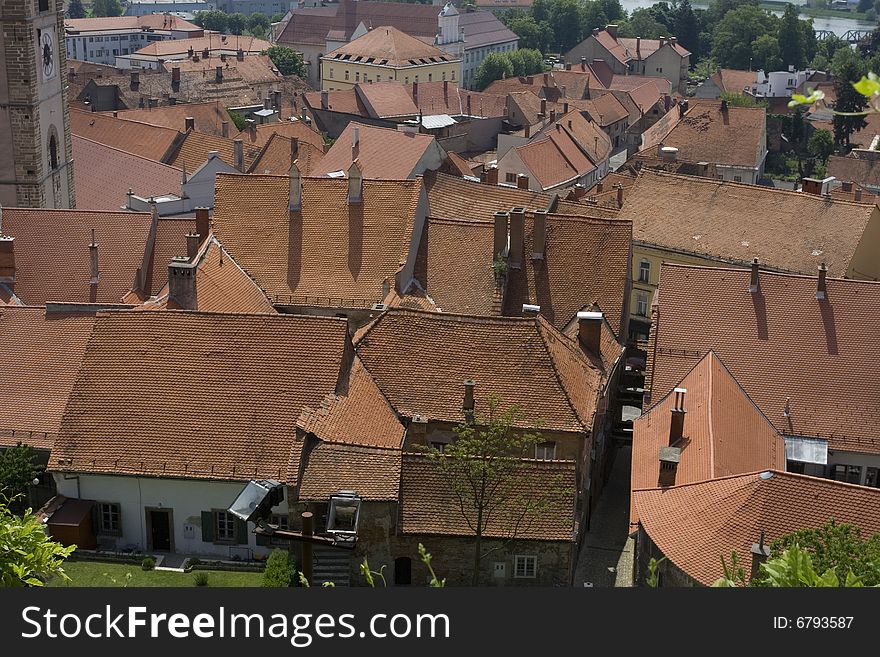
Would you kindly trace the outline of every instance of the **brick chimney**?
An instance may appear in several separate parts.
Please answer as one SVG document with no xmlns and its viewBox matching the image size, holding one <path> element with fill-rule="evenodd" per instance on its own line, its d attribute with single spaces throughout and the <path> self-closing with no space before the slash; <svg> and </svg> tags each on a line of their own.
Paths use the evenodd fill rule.
<svg viewBox="0 0 880 657">
<path fill-rule="evenodd" d="M 540 104 L 540 113 L 544 115 L 546 115 L 546 108 L 547 106 L 546 99 L 541 99 Z"/>
<path fill-rule="evenodd" d="M 223 121 L 221 125 L 221 134 L 224 138 L 228 138 L 229 136 L 229 121 Z"/>
<path fill-rule="evenodd" d="M 354 160 L 348 170 L 348 204 L 357 204 L 363 202 L 363 175 L 358 160 Z"/>
<path fill-rule="evenodd" d="M 233 140 L 234 148 L 234 166 L 240 173 L 245 173 L 243 145 L 242 139 L 238 138 Z"/>
<path fill-rule="evenodd" d="M 507 248 L 508 240 L 508 233 L 509 215 L 507 212 L 497 211 L 494 216 L 493 260 L 501 256 Z"/>
<path fill-rule="evenodd" d="M 578 327 L 578 341 L 582 348 L 597 357 L 601 358 L 601 330 L 604 314 L 600 311 L 581 311 L 577 313 Z"/>
<path fill-rule="evenodd" d="M 139 71 L 134 71 L 134 70 L 130 72 L 130 89 L 136 92 L 139 88 Z"/>
<path fill-rule="evenodd" d="M 854 200 L 858 202 L 861 202 L 862 198 L 862 191 L 861 187 L 857 187 L 854 191 Z"/>
<path fill-rule="evenodd" d="M 237 61 L 242 62 L 240 61 L 244 61 L 244 52 L 240 47 L 237 51 L 236 56 Z"/>
<path fill-rule="evenodd" d="M 216 66 L 215 69 L 215 81 L 220 84 L 223 80 L 223 67 L 221 66 Z"/>
<path fill-rule="evenodd" d="M 596 184 L 596 189 L 597 193 L 602 193 L 604 190 L 604 184 L 602 180 L 601 180 Z"/>
<path fill-rule="evenodd" d="M 190 262 L 194 261 L 197 254 L 199 245 L 201 242 L 201 238 L 198 232 L 191 232 L 186 235 L 187 257 Z"/>
<path fill-rule="evenodd" d="M 10 284 L 14 284 L 15 280 L 15 266 L 14 237 L 1 235 L 0 233 L 0 283 Z"/>
<path fill-rule="evenodd" d="M 817 300 L 823 300 L 827 298 L 827 284 L 826 280 L 827 272 L 827 265 L 823 262 L 819 265 L 818 270 L 817 289 L 816 296 Z"/>
<path fill-rule="evenodd" d="M 486 183 L 492 185 L 498 185 L 498 174 L 499 174 L 497 166 L 490 166 L 486 172 L 487 176 Z"/>
<path fill-rule="evenodd" d="M 671 419 L 668 445 L 672 447 L 676 446 L 681 440 L 683 436 L 684 421 L 686 416 L 685 397 L 688 389 L 678 387 L 673 390 L 674 397 L 673 406 L 671 410 Z"/>
<path fill-rule="evenodd" d="M 751 265 L 750 283 L 748 289 L 749 293 L 756 294 L 759 290 L 759 259 L 755 256 Z"/>
<path fill-rule="evenodd" d="M 97 286 L 99 278 L 98 255 L 98 245 L 96 241 L 95 230 L 91 229 L 91 243 L 89 244 L 90 262 L 90 284 L 93 288 Z"/>
<path fill-rule="evenodd" d="M 246 119 L 246 125 L 249 136 L 252 141 L 256 141 L 257 137 L 257 130 L 256 121 L 253 119 Z"/>
<path fill-rule="evenodd" d="M 666 37 L 664 36 L 660 36 L 659 39 L 659 48 L 661 48 L 661 49 L 665 46 L 666 42 Z"/>
<path fill-rule="evenodd" d="M 515 207 L 510 210 L 510 221 L 509 225 L 510 231 L 508 260 L 511 268 L 515 269 L 519 269 L 522 265 L 524 246 L 524 231 L 525 209 L 522 207 Z"/>
<path fill-rule="evenodd" d="M 618 37 L 618 25 L 607 25 L 605 30 L 615 41 Z"/>
<path fill-rule="evenodd" d="M 544 258 L 546 248 L 547 218 L 547 210 L 540 209 L 534 211 L 532 243 L 533 241 L 532 260 L 540 260 Z"/>
<path fill-rule="evenodd" d="M 289 213 L 300 211 L 302 207 L 302 184 L 301 173 L 296 161 L 291 164 L 289 171 Z"/>
<path fill-rule="evenodd" d="M 197 264 L 189 262 L 188 258 L 180 257 L 173 257 L 169 265 L 168 278 L 168 306 L 172 308 L 192 310 L 197 309 L 197 297 L 196 280 Z"/>
<path fill-rule="evenodd" d="M 208 47 L 204 47 L 202 53 L 202 58 L 206 60 L 210 58 L 210 50 Z"/>
<path fill-rule="evenodd" d="M 680 459 L 681 449 L 677 447 L 661 447 L 659 452 L 660 470 L 658 484 L 661 488 L 675 485 L 676 479 L 677 469 Z"/>
<path fill-rule="evenodd" d="M 591 32 L 593 36 L 598 36 L 600 30 L 597 26 L 596 28 L 593 28 Z"/>
<path fill-rule="evenodd" d="M 421 415 L 414 415 L 407 426 L 406 437 L 406 441 L 411 444 L 426 444 L 427 428 L 427 418 Z"/>
<path fill-rule="evenodd" d="M 524 137 L 528 139 L 529 137 L 530 139 L 530 125 L 526 124 L 524 128 Z"/>
<path fill-rule="evenodd" d="M 321 91 L 321 109 L 326 111 L 329 107 L 329 91 Z"/>
<path fill-rule="evenodd" d="M 197 207 L 195 210 L 195 217 L 196 227 L 195 232 L 200 236 L 200 240 L 203 241 L 208 237 L 211 229 L 211 225 L 209 211 L 208 207 Z"/>
<path fill-rule="evenodd" d="M 622 184 L 618 183 L 616 187 L 617 191 L 617 202 L 618 208 L 622 208 L 624 204 L 624 187 Z"/>
<path fill-rule="evenodd" d="M 473 379 L 467 379 L 463 381 L 464 391 L 464 395 L 462 409 L 465 415 L 468 419 L 472 419 L 474 413 L 475 407 L 474 390 L 476 383 Z"/>
<path fill-rule="evenodd" d="M 185 131 L 188 132 L 194 130 L 194 117 L 188 116 L 189 117 L 185 117 Z"/>
<path fill-rule="evenodd" d="M 529 190 L 529 177 L 523 174 L 517 174 L 517 189 Z"/>
</svg>

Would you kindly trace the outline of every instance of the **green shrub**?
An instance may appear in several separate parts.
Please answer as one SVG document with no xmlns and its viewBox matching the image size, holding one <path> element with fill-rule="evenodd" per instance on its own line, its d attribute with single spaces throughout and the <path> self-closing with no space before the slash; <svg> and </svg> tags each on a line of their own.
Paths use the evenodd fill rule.
<svg viewBox="0 0 880 657">
<path fill-rule="evenodd" d="M 269 588 L 280 588 L 292 586 L 296 572 L 292 557 L 287 550 L 277 549 L 272 552 L 267 561 L 263 576 L 262 586 Z"/>
<path fill-rule="evenodd" d="M 192 567 L 201 564 L 201 560 L 197 557 L 193 556 L 188 559 L 188 566 Z"/>
<path fill-rule="evenodd" d="M 151 557 L 147 557 L 143 559 L 141 566 L 143 571 L 149 571 L 154 570 L 156 563 L 155 558 Z"/>
<path fill-rule="evenodd" d="M 208 586 L 209 576 L 207 572 L 202 571 L 194 573 L 194 580 L 195 586 Z"/>
</svg>

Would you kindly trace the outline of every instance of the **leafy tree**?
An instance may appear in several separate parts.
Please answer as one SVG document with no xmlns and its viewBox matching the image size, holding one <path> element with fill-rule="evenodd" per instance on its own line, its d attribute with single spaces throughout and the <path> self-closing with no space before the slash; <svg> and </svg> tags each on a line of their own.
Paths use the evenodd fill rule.
<svg viewBox="0 0 880 657">
<path fill-rule="evenodd" d="M 600 2 L 592 1 L 588 1 L 581 3 L 580 14 L 580 29 L 581 39 L 591 34 L 594 28 L 604 29 L 605 26 L 612 23 L 605 13 Z"/>
<path fill-rule="evenodd" d="M 526 76 L 542 72 L 544 69 L 543 58 L 539 51 L 531 49 L 520 49 L 507 54 L 513 68 L 513 74 L 519 76 Z"/>
<path fill-rule="evenodd" d="M 541 438 L 540 433 L 526 432 L 517 429 L 526 417 L 517 406 L 502 411 L 498 398 L 489 398 L 487 416 L 463 423 L 455 428 L 456 441 L 446 446 L 443 452 L 433 448 L 426 450 L 431 460 L 459 503 L 460 514 L 475 536 L 472 581 L 473 585 L 478 585 L 481 563 L 484 558 L 513 540 L 530 526 L 548 506 L 558 502 L 567 492 L 561 482 L 545 481 L 542 492 L 534 495 L 524 496 L 517 491 L 517 482 L 526 476 L 522 458 L 533 455 L 535 446 Z M 495 527 L 502 527 L 506 537 L 503 543 L 487 550 L 483 547 L 483 538 L 490 522 Z"/>
<path fill-rule="evenodd" d="M 241 13 L 233 13 L 228 15 L 227 28 L 228 32 L 235 35 L 241 35 L 248 28 L 248 17 Z"/>
<path fill-rule="evenodd" d="M 264 38 L 269 30 L 270 24 L 269 18 L 265 14 L 259 13 L 255 13 L 247 18 L 247 30 L 253 35 L 259 38 Z"/>
<path fill-rule="evenodd" d="M 798 17 L 799 11 L 791 4 L 787 4 L 779 22 L 778 41 L 779 53 L 784 66 L 794 66 L 796 70 L 801 70 L 805 64 L 805 47 L 804 40 L 805 36 Z"/>
<path fill-rule="evenodd" d="M 95 17 L 111 17 L 120 16 L 122 13 L 122 8 L 119 0 L 94 0 L 92 7 L 92 12 Z"/>
<path fill-rule="evenodd" d="M 636 37 L 640 37 L 648 39 L 655 39 L 667 35 L 669 31 L 666 26 L 655 20 L 650 11 L 646 9 L 638 9 L 632 12 L 631 18 L 619 28 L 621 36 L 632 38 Z"/>
<path fill-rule="evenodd" d="M 553 31 L 557 49 L 561 52 L 566 52 L 581 41 L 582 28 L 581 8 L 577 0 L 555 0 L 550 6 L 548 23 Z"/>
<path fill-rule="evenodd" d="M 758 7 L 760 0 L 710 0 L 708 12 L 708 22 L 713 25 L 718 23 L 731 11 L 746 6 Z"/>
<path fill-rule="evenodd" d="M 809 552 L 801 548 L 795 543 L 780 555 L 768 561 L 761 565 L 758 585 L 783 588 L 806 587 L 826 588 L 831 587 L 861 587 L 865 585 L 863 581 L 850 570 L 841 577 L 831 568 L 824 571 L 817 570 Z"/>
<path fill-rule="evenodd" d="M 862 57 L 850 48 L 842 48 L 835 51 L 831 61 L 831 71 L 836 77 L 841 77 L 848 71 L 855 66 L 859 71 L 859 75 L 863 74 L 866 68 L 866 62 Z"/>
<path fill-rule="evenodd" d="M 822 55 L 826 58 L 828 62 L 831 62 L 836 52 L 842 48 L 849 49 L 848 44 L 835 34 L 829 34 L 823 40 L 818 42 L 817 47 L 817 55 Z"/>
<path fill-rule="evenodd" d="M 474 83 L 478 90 L 483 90 L 490 84 L 496 80 L 513 76 L 513 66 L 509 58 L 500 53 L 492 52 L 487 55 L 474 74 Z"/>
<path fill-rule="evenodd" d="M 818 46 L 819 42 L 816 36 L 812 19 L 799 21 L 803 36 L 804 58 L 804 65 L 808 63 L 815 57 L 818 52 Z"/>
<path fill-rule="evenodd" d="M 699 44 L 700 22 L 693 10 L 691 5 L 690 0 L 683 0 L 679 3 L 674 20 L 674 26 L 672 31 L 682 45 L 694 53 L 695 58 L 698 56 Z"/>
<path fill-rule="evenodd" d="M 780 50 L 779 41 L 772 34 L 763 34 L 756 39 L 752 46 L 752 68 L 769 72 L 782 69 L 782 61 Z"/>
<path fill-rule="evenodd" d="M 24 500 L 29 486 L 35 477 L 44 469 L 36 463 L 36 454 L 32 448 L 19 442 L 16 446 L 0 450 L 0 495 L 10 500 L 9 505 L 20 512 L 24 510 L 25 504 Z"/>
<path fill-rule="evenodd" d="M 626 14 L 619 0 L 598 0 L 597 2 L 608 21 L 612 22 L 621 20 L 625 18 Z"/>
<path fill-rule="evenodd" d="M 225 33 L 228 29 L 229 15 L 221 11 L 211 10 L 213 11 L 206 11 L 198 12 L 195 17 L 193 22 L 203 28 L 208 30 Z"/>
<path fill-rule="evenodd" d="M 63 561 L 75 550 L 76 546 L 65 547 L 54 541 L 47 535 L 39 518 L 28 509 L 22 517 L 12 512 L 7 498 L 0 496 L 0 587 L 19 587 L 40 586 L 53 577 L 60 577 L 68 579 L 63 569 Z"/>
<path fill-rule="evenodd" d="M 268 588 L 282 588 L 292 586 L 295 580 L 296 570 L 292 556 L 288 550 L 280 549 L 275 549 L 268 558 L 264 572 L 261 586 Z"/>
<path fill-rule="evenodd" d="M 873 0 L 860 0 L 857 7 L 857 11 L 864 13 L 869 9 L 873 9 Z"/>
<path fill-rule="evenodd" d="M 82 0 L 71 0 L 68 9 L 68 16 L 72 19 L 78 19 L 86 17 L 86 11 L 83 5 Z"/>
<path fill-rule="evenodd" d="M 545 53 L 554 37 L 553 32 L 548 23 L 544 22 L 537 22 L 530 16 L 523 15 L 512 19 L 507 23 L 507 27 L 518 35 L 520 47 L 534 49 L 538 50 Z"/>
<path fill-rule="evenodd" d="M 824 129 L 820 129 L 815 131 L 808 141 L 808 151 L 810 155 L 819 159 L 824 165 L 828 158 L 834 151 L 834 140 L 831 132 Z"/>
<path fill-rule="evenodd" d="M 278 12 L 280 13 L 273 14 L 270 19 L 270 23 L 277 23 L 281 22 L 284 18 L 286 14 Z"/>
<path fill-rule="evenodd" d="M 245 117 L 240 113 L 229 110 L 226 110 L 229 116 L 233 123 L 239 131 L 244 130 L 247 125 Z"/>
<path fill-rule="evenodd" d="M 864 116 L 857 114 L 863 112 L 867 104 L 867 98 L 854 88 L 853 83 L 863 77 L 865 72 L 865 65 L 854 52 L 848 51 L 838 51 L 835 55 L 835 61 L 831 64 L 836 73 L 835 88 L 836 95 L 835 108 L 835 113 L 833 118 L 834 140 L 836 144 L 849 146 L 852 134 L 867 126 Z M 853 58 L 838 57 L 842 52 L 852 52 Z"/>
<path fill-rule="evenodd" d="M 828 59 L 822 54 L 818 53 L 811 61 L 809 65 L 810 68 L 815 70 L 822 71 L 827 71 L 829 67 L 830 63 Z"/>
<path fill-rule="evenodd" d="M 750 59 L 753 55 L 752 44 L 760 37 L 764 35 L 775 35 L 777 18 L 762 9 L 752 5 L 743 5 L 727 12 L 724 17 L 716 26 L 713 33 L 713 58 L 723 67 L 745 70 L 750 69 Z"/>
<path fill-rule="evenodd" d="M 300 54 L 296 51 L 290 48 L 282 46 L 272 46 L 263 53 L 268 55 L 281 74 L 285 76 L 292 75 L 303 77 L 307 75 L 305 64 Z"/>
<path fill-rule="evenodd" d="M 697 61 L 694 67 L 694 72 L 697 77 L 705 79 L 714 74 L 717 70 L 717 64 L 713 58 L 704 58 Z"/>
</svg>

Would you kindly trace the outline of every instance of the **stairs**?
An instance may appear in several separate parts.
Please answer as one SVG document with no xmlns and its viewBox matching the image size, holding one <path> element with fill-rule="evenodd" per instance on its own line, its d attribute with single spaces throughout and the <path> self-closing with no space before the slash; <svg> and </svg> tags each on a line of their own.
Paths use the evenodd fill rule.
<svg viewBox="0 0 880 657">
<path fill-rule="evenodd" d="M 350 586 L 351 566 L 352 551 L 313 545 L 313 576 L 311 585 L 315 587 L 322 586 L 324 582 L 331 582 L 338 587 L 342 586 L 346 587 Z"/>
</svg>

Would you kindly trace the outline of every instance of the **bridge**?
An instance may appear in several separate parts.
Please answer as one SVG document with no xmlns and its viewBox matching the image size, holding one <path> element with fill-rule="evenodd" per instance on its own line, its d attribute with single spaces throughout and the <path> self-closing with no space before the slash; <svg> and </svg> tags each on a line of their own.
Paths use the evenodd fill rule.
<svg viewBox="0 0 880 657">
<path fill-rule="evenodd" d="M 849 30 L 839 37 L 850 44 L 856 44 L 870 37 L 874 30 Z M 826 30 L 817 30 L 814 30 L 817 40 L 821 41 L 836 33 Z"/>
</svg>

